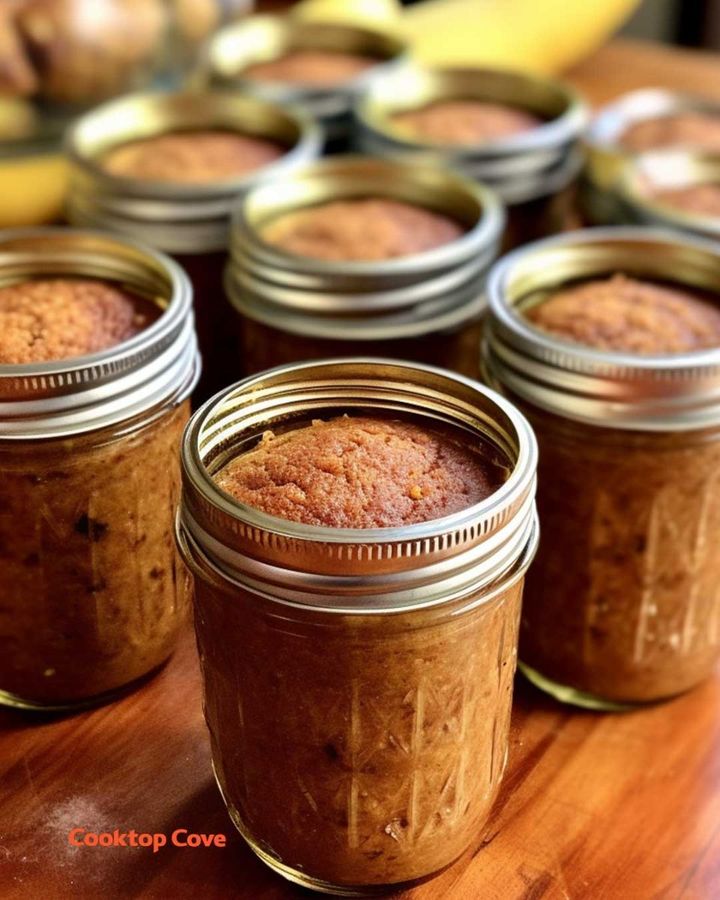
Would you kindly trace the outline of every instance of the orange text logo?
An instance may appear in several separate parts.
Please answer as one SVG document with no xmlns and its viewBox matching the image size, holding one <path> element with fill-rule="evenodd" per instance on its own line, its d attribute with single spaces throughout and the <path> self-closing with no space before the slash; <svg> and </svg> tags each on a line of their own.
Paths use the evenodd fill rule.
<svg viewBox="0 0 720 900">
<path fill-rule="evenodd" d="M 77 827 L 70 830 L 68 837 L 69 845 L 77 847 L 135 847 L 152 848 L 152 852 L 156 853 L 169 843 L 173 846 L 189 848 L 226 847 L 226 834 L 217 834 L 194 833 L 182 828 L 174 830 L 169 837 L 164 833 L 137 832 L 133 829 L 124 832 L 119 829 L 103 832 L 94 832 L 81 827 Z"/>
</svg>

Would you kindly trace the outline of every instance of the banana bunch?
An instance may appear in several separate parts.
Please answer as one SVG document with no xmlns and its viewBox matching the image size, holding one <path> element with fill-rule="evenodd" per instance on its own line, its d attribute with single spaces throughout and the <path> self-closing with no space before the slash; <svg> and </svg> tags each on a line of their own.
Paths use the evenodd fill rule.
<svg viewBox="0 0 720 900">
<path fill-rule="evenodd" d="M 297 7 L 296 15 L 309 19 L 343 22 L 384 28 L 405 37 L 409 42 L 415 58 L 427 64 L 451 66 L 489 66 L 522 69 L 542 74 L 553 74 L 571 66 L 590 53 L 618 28 L 639 4 L 639 0 L 585 0 L 573 3 L 566 0 L 426 0 L 404 9 L 397 0 L 305 0 Z"/>
</svg>

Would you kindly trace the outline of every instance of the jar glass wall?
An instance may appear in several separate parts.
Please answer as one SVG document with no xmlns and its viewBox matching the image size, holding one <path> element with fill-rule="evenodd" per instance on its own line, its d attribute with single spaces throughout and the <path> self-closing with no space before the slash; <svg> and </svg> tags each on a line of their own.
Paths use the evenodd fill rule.
<svg viewBox="0 0 720 900">
<path fill-rule="evenodd" d="M 440 871 L 477 841 L 497 793 L 506 762 L 521 590 L 519 583 L 473 608 L 471 600 L 429 611 L 389 616 L 342 616 L 290 609 L 272 610 L 251 593 L 228 589 L 196 576 L 196 625 L 205 686 L 206 718 L 211 737 L 215 774 L 234 824 L 266 864 L 303 885 L 339 892 L 406 882 Z"/>
<path fill-rule="evenodd" d="M 151 422 L 128 424 L 83 436 L 45 441 L 0 442 L 0 545 L 2 549 L 3 608 L 0 617 L 0 701 L 10 705 L 52 707 L 81 704 L 121 688 L 160 666 L 173 650 L 180 627 L 186 620 L 188 597 L 186 575 L 174 548 L 172 512 L 179 498 L 179 470 L 173 462 L 190 406 L 185 400 Z"/>
<path fill-rule="evenodd" d="M 625 432 L 567 420 L 522 405 L 537 434 L 540 451 L 538 508 L 543 528 L 542 546 L 529 575 L 521 628 L 521 659 L 529 677 L 562 694 L 564 689 L 612 702 L 640 702 L 668 697 L 693 687 L 710 675 L 720 655 L 720 559 L 713 536 L 720 534 L 720 428 L 674 434 Z"/>
<path fill-rule="evenodd" d="M 479 350 L 482 328 L 479 316 L 475 316 L 468 323 L 461 326 L 413 338 L 376 340 L 352 340 L 349 333 L 347 339 L 334 339 L 295 334 L 247 317 L 235 320 L 234 329 L 239 345 L 238 358 L 246 373 L 253 374 L 275 366 L 308 360 L 320 360 L 338 356 L 349 357 L 379 354 L 388 358 L 406 359 L 449 369 L 477 379 L 479 371 Z"/>
</svg>

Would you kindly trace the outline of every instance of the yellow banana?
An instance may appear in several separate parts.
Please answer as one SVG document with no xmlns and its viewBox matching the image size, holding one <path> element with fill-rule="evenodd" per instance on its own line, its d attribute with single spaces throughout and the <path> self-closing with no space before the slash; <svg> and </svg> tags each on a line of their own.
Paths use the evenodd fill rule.
<svg viewBox="0 0 720 900">
<path fill-rule="evenodd" d="M 352 22 L 397 30 L 408 39 L 416 58 L 431 65 L 485 65 L 515 68 L 550 74 L 561 71 L 582 59 L 603 42 L 630 14 L 639 4 L 639 0 L 509 0 L 427 0 L 401 10 L 396 0 L 306 0 L 297 7 L 297 14 L 307 18 Z"/>
<path fill-rule="evenodd" d="M 629 15 L 638 4 L 638 0 L 583 0 L 579 2 L 564 0 L 428 0 L 406 10 L 403 32 L 409 40 L 418 58 L 428 63 L 446 65 L 488 65 L 522 68 L 541 73 L 553 73 L 561 71 L 582 59 L 603 42 Z"/>
<path fill-rule="evenodd" d="M 303 0 L 294 10 L 294 15 L 307 20 L 326 21 L 362 25 L 394 32 L 399 31 L 403 6 L 396 0 Z"/>
</svg>

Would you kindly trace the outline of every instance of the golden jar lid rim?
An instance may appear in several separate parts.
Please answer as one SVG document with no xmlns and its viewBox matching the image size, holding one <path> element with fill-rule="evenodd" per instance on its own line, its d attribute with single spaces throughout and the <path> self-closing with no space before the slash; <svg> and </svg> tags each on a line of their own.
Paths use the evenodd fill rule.
<svg viewBox="0 0 720 900">
<path fill-rule="evenodd" d="M 358 155 L 345 155 L 314 161 L 285 174 L 284 180 L 288 187 L 281 195 L 278 183 L 260 185 L 248 192 L 236 206 L 233 216 L 231 242 L 249 243 L 270 262 L 296 271 L 328 276 L 357 274 L 368 277 L 407 273 L 449 265 L 500 237 L 504 223 L 503 207 L 492 190 L 444 167 L 429 163 L 402 164 L 396 161 Z M 441 198 L 449 206 L 451 197 L 473 206 L 472 220 L 465 234 L 448 244 L 423 252 L 381 261 L 329 261 L 289 253 L 264 242 L 259 229 L 271 219 L 303 207 L 330 200 L 357 199 L 373 196 L 400 199 L 429 207 L 426 197 Z M 316 192 L 297 202 L 288 201 L 289 189 Z M 442 210 L 431 207 L 461 222 L 461 213 L 454 213 L 446 207 Z"/>
<path fill-rule="evenodd" d="M 242 85 L 246 89 L 285 100 L 298 101 L 329 98 L 345 99 L 345 104 L 361 84 L 385 71 L 388 64 L 394 64 L 408 53 L 408 45 L 400 36 L 381 29 L 374 29 L 368 25 L 334 21 L 306 21 L 296 16 L 285 14 L 261 14 L 246 17 L 219 30 L 211 40 L 206 55 L 205 66 L 211 83 Z M 322 85 L 298 82 L 264 81 L 243 78 L 242 71 L 246 66 L 257 62 L 277 59 L 291 51 L 299 49 L 341 51 L 370 54 L 377 59 L 377 64 L 349 79 L 336 84 Z"/>
<path fill-rule="evenodd" d="M 400 159 L 422 159 L 450 164 L 467 176 L 484 182 L 496 190 L 506 202 L 525 202 L 562 189 L 571 182 L 582 166 L 578 145 L 588 119 L 587 104 L 574 89 L 560 81 L 507 69 L 426 66 L 410 61 L 385 78 L 371 80 L 354 105 L 353 112 L 360 148 Z M 449 99 L 473 99 L 504 104 L 548 116 L 547 120 L 519 134 L 472 144 L 449 144 L 405 134 L 391 122 L 394 114 Z"/>
<path fill-rule="evenodd" d="M 256 187 L 238 205 L 233 218 L 226 281 L 230 302 L 245 315 L 290 332 L 342 339 L 350 328 L 359 339 L 383 339 L 422 336 L 435 327 L 458 327 L 483 310 L 483 280 L 499 249 L 505 221 L 504 209 L 492 191 L 435 165 L 404 165 L 393 161 L 357 156 L 345 156 L 316 162 L 288 174 L 282 181 Z M 427 251 L 380 261 L 347 261 L 318 259 L 297 255 L 264 242 L 263 229 L 266 223 L 292 211 L 328 201 L 386 197 L 430 208 L 463 224 L 467 232 L 448 243 Z"/>
<path fill-rule="evenodd" d="M 675 91 L 659 87 L 648 87 L 623 94 L 600 108 L 591 119 L 585 135 L 586 145 L 600 149 L 617 149 L 624 155 L 634 153 L 623 148 L 618 140 L 626 129 L 635 123 L 687 111 L 707 112 L 711 114 L 720 115 L 720 101 L 687 92 Z"/>
</svg>

